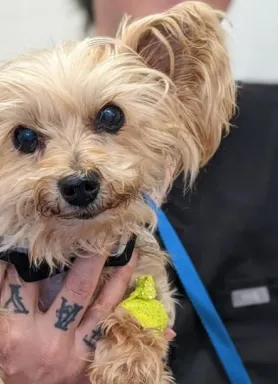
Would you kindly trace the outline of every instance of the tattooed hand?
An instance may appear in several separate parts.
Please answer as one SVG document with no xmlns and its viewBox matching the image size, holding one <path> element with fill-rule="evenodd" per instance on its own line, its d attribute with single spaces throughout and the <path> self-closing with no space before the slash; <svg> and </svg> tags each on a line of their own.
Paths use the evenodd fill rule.
<svg viewBox="0 0 278 384">
<path fill-rule="evenodd" d="M 100 334 L 97 328 L 98 316 L 96 309 L 91 309 L 87 311 L 90 299 L 95 289 L 105 261 L 97 256 L 93 256 L 90 258 L 77 260 L 68 274 L 60 292 L 48 310 L 44 314 L 38 309 L 39 283 L 25 283 L 21 281 L 13 267 L 9 267 L 5 276 L 0 283 L 0 307 L 5 310 L 0 312 L 0 383 L 3 368 L 5 384 L 88 384 L 84 373 L 86 369 L 86 360 L 95 346 Z M 129 264 L 116 270 L 114 275 L 104 287 L 97 299 L 97 309 L 112 310 L 122 299 L 136 263 L 136 254 L 134 254 Z"/>
</svg>

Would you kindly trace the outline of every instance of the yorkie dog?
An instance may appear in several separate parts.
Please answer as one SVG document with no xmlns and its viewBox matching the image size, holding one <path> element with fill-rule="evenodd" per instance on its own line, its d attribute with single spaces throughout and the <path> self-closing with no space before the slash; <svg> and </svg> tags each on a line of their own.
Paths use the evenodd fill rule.
<svg viewBox="0 0 278 384">
<path fill-rule="evenodd" d="M 117 240 L 120 246 L 136 236 L 136 248 L 140 257 L 130 287 L 130 294 L 138 276 L 151 275 L 155 282 L 158 298 L 168 313 L 168 328 L 174 326 L 175 304 L 166 271 L 167 258 L 154 238 L 155 215 L 144 196 L 162 196 L 165 191 L 165 178 L 169 169 L 173 169 L 171 181 L 183 171 L 187 187 L 192 183 L 200 167 L 207 163 L 218 147 L 222 136 L 229 131 L 229 120 L 233 113 L 235 101 L 235 89 L 225 39 L 225 33 L 221 25 L 223 15 L 202 2 L 187 1 L 166 12 L 131 21 L 124 20 L 115 39 L 105 38 L 88 39 L 82 42 L 67 42 L 51 50 L 41 50 L 18 58 L 3 65 L 0 71 L 0 186 L 0 219 L 1 253 L 20 248 L 28 249 L 30 262 L 37 266 L 44 261 L 51 270 L 64 267 L 74 257 L 98 253 L 108 257 L 107 245 Z M 155 330 L 144 327 L 123 308 L 119 307 L 102 322 L 102 336 L 97 344 L 89 371 L 89 378 L 93 384 L 164 384 L 172 382 L 173 378 L 166 365 L 168 344 L 164 336 Z M 105 267 L 102 281 L 103 283 L 114 267 Z M 1 318 L 7 317 L 3 309 Z"/>
</svg>

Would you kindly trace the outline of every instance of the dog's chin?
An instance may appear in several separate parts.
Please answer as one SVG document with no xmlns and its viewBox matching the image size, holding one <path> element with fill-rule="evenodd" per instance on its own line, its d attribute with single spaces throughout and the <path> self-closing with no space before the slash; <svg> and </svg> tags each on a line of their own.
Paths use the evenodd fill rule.
<svg viewBox="0 0 278 384">
<path fill-rule="evenodd" d="M 100 213 L 101 212 L 94 212 L 82 211 L 80 212 L 74 212 L 62 214 L 59 214 L 59 218 L 65 220 L 92 220 L 96 218 Z"/>
<path fill-rule="evenodd" d="M 96 218 L 96 215 L 97 217 L 99 213 L 92 214 L 92 213 L 87 212 L 84 212 L 80 213 L 74 217 L 74 218 L 82 220 L 91 220 L 95 218 Z"/>
</svg>

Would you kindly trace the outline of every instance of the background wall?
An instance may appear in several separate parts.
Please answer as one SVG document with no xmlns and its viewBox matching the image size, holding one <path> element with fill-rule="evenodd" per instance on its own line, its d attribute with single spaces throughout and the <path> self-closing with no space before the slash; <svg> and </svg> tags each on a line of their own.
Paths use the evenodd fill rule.
<svg viewBox="0 0 278 384">
<path fill-rule="evenodd" d="M 74 0 L 0 0 L 0 60 L 14 56 L 26 49 L 31 48 L 43 48 L 52 46 L 57 42 L 67 39 L 74 39 L 82 37 L 84 22 L 84 18 L 82 14 L 75 5 Z"/>
<path fill-rule="evenodd" d="M 0 60 L 9 58 L 29 48 L 53 46 L 56 42 L 66 39 L 78 39 L 83 37 L 83 14 L 77 9 L 73 0 L 0 0 Z M 277 21 L 278 9 L 278 0 L 235 0 L 229 14 L 233 25 L 229 44 L 233 60 L 234 71 L 236 79 L 253 81 L 278 82 L 278 25 Z"/>
<path fill-rule="evenodd" d="M 278 83 L 278 25 L 277 21 L 278 11 L 278 0 L 234 0 L 229 15 L 233 25 L 230 42 L 230 47 L 233 60 L 235 77 L 240 80 L 259 81 L 271 83 L 273 82 Z"/>
</svg>

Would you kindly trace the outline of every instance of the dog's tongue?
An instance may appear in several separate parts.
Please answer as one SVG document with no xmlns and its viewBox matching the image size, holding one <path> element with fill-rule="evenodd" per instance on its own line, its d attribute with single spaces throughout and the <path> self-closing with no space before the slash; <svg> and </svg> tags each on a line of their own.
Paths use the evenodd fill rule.
<svg viewBox="0 0 278 384">
<path fill-rule="evenodd" d="M 58 293 L 61 289 L 66 275 L 66 272 L 62 272 L 62 273 L 51 277 L 42 281 L 40 287 L 41 287 L 40 294 L 39 307 L 42 312 L 46 312 L 52 304 Z"/>
</svg>

